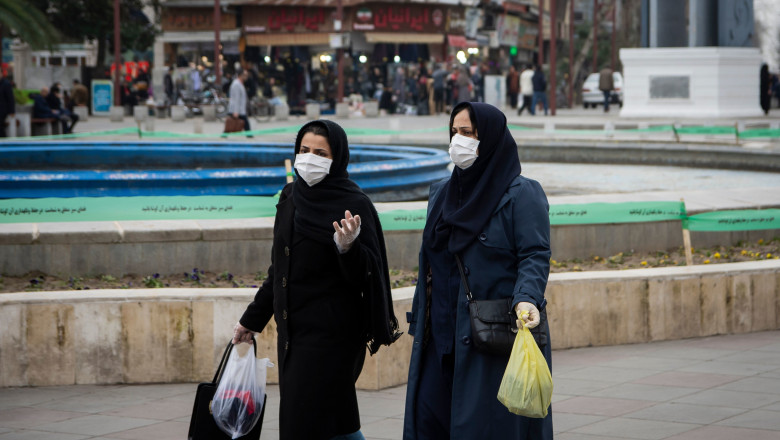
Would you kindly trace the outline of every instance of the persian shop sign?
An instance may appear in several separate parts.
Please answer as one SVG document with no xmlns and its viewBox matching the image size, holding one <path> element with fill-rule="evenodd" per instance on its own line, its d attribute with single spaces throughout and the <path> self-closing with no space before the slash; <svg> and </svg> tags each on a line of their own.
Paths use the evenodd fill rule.
<svg viewBox="0 0 780 440">
<path fill-rule="evenodd" d="M 261 33 L 265 32 L 284 33 L 327 32 L 333 31 L 333 19 L 334 9 L 306 7 L 252 8 L 248 7 L 244 9 L 244 17 L 243 21 L 245 31 L 251 33 Z"/>
<path fill-rule="evenodd" d="M 368 31 L 435 32 L 444 31 L 445 23 L 445 9 L 418 5 L 397 6 L 387 5 L 375 5 L 370 7 L 360 7 L 355 9 L 353 24 L 353 30 Z"/>
<path fill-rule="evenodd" d="M 184 31 L 213 30 L 213 8 L 169 8 L 163 10 L 161 24 L 163 31 Z M 236 16 L 233 14 L 223 13 L 221 16 L 221 29 L 227 30 L 236 28 Z"/>
</svg>

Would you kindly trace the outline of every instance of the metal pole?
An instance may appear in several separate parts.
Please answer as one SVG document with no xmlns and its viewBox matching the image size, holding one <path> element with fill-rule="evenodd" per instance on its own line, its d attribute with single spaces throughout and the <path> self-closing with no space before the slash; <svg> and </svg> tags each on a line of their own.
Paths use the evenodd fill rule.
<svg viewBox="0 0 780 440">
<path fill-rule="evenodd" d="M 221 22 L 221 15 L 220 0 L 214 0 L 214 9 L 213 16 L 215 37 L 214 44 L 214 67 L 216 75 L 216 87 L 220 87 L 221 83 L 221 62 L 219 57 L 221 40 L 220 36 Z"/>
<path fill-rule="evenodd" d="M 338 83 L 337 88 L 337 102 L 342 102 L 344 95 L 344 81 L 343 48 L 339 48 L 337 51 L 337 68 L 338 74 L 337 78 Z M 340 27 L 343 22 L 343 11 L 342 0 L 337 0 L 337 19 L 339 23 L 339 29 L 335 30 L 340 33 L 341 31 Z"/>
<path fill-rule="evenodd" d="M 616 18 L 617 0 L 613 0 L 612 9 L 612 22 L 611 45 L 611 69 L 614 73 L 616 65 Z"/>
<path fill-rule="evenodd" d="M 539 23 L 538 46 L 538 51 L 537 64 L 541 67 L 544 63 L 544 7 L 544 0 L 539 0 Z"/>
<path fill-rule="evenodd" d="M 574 108 L 573 97 L 574 75 L 574 65 L 573 67 L 574 59 L 574 0 L 569 0 L 569 70 L 568 93 L 569 108 Z"/>
<path fill-rule="evenodd" d="M 114 0 L 114 56 L 115 76 L 114 80 L 115 96 L 115 106 L 121 106 L 121 99 L 120 80 L 121 70 L 120 47 L 120 11 L 119 0 Z"/>
<path fill-rule="evenodd" d="M 591 68 L 591 72 L 596 72 L 599 70 L 597 62 L 597 56 L 598 30 L 598 13 L 599 5 L 598 0 L 594 0 L 593 15 L 593 30 L 594 34 L 593 41 L 593 59 Z"/>
<path fill-rule="evenodd" d="M 551 91 L 550 106 L 551 115 L 556 116 L 557 100 L 557 46 L 557 0 L 552 0 L 550 3 L 550 84 Z"/>
</svg>

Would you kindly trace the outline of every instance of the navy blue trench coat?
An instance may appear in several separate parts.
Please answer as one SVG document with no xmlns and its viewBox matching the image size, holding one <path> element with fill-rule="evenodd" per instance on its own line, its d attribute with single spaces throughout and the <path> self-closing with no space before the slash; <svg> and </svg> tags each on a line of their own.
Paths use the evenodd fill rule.
<svg viewBox="0 0 780 440">
<path fill-rule="evenodd" d="M 461 255 L 474 299 L 495 299 L 512 296 L 514 304 L 524 301 L 534 303 L 541 312 L 547 304 L 544 295 L 549 273 L 550 245 L 549 206 L 542 188 L 536 181 L 519 176 L 513 180 L 484 229 Z M 509 357 L 484 354 L 475 350 L 471 342 L 471 330 L 464 286 L 460 285 L 458 295 L 455 330 L 454 357 L 454 381 L 452 391 L 451 440 L 500 439 L 527 440 L 553 439 L 551 410 L 545 419 L 532 419 L 511 414 L 497 399 L 497 394 Z M 415 429 L 415 412 L 423 354 L 423 340 L 427 302 L 425 269 L 428 265 L 424 253 L 420 252 L 419 275 L 411 312 L 408 316 L 410 334 L 414 336 L 408 381 L 403 440 L 417 440 Z M 550 368 L 551 352 L 548 326 L 544 319 L 535 335 Z M 447 180 L 432 185 L 429 201 L 429 210 Z"/>
</svg>

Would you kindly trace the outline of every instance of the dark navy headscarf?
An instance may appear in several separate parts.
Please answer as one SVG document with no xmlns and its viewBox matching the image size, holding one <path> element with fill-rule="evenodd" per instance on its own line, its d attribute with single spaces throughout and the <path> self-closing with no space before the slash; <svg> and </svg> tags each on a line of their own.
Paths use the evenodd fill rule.
<svg viewBox="0 0 780 440">
<path fill-rule="evenodd" d="M 470 111 L 472 124 L 476 126 L 479 143 L 479 156 L 473 164 L 465 170 L 455 167 L 449 180 L 434 203 L 424 230 L 423 239 L 435 250 L 447 249 L 452 253 L 461 252 L 472 242 L 485 226 L 509 185 L 522 172 L 516 143 L 509 132 L 505 115 L 498 108 L 484 103 L 464 102 L 457 105 L 452 112 L 450 120 L 450 129 L 456 114 L 465 109 Z M 450 139 L 454 135 L 450 132 Z"/>
</svg>

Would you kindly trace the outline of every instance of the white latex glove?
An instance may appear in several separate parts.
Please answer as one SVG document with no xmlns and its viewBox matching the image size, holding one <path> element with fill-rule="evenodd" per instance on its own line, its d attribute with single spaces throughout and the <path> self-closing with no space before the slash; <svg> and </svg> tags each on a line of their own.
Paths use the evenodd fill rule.
<svg viewBox="0 0 780 440">
<path fill-rule="evenodd" d="M 232 342 L 233 344 L 246 343 L 251 343 L 254 332 L 246 328 L 239 323 L 234 326 L 234 334 Z"/>
<path fill-rule="evenodd" d="M 341 220 L 341 227 L 338 222 L 334 220 L 333 225 L 335 230 L 334 235 L 334 241 L 338 249 L 341 254 L 348 252 L 360 232 L 361 220 L 359 214 L 353 217 L 350 211 L 348 209 L 345 213 L 345 218 Z"/>
<path fill-rule="evenodd" d="M 520 302 L 515 306 L 515 310 L 518 317 L 517 325 L 519 329 L 523 324 L 530 329 L 539 325 L 540 321 L 540 314 L 536 306 L 529 302 Z"/>
</svg>

